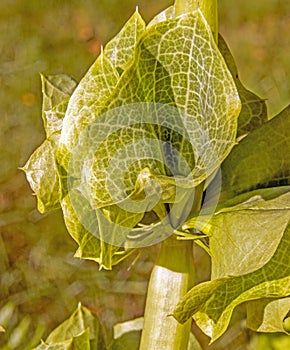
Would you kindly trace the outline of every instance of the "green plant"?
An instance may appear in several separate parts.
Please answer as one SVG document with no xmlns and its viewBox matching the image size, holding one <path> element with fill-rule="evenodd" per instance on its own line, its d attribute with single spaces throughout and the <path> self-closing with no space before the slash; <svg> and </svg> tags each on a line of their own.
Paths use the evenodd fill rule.
<svg viewBox="0 0 290 350">
<path fill-rule="evenodd" d="M 140 349 L 187 349 L 188 345 L 197 348 L 198 344 L 190 336 L 191 316 L 213 342 L 225 332 L 235 307 L 247 302 L 248 327 L 256 331 L 269 332 L 286 332 L 283 322 L 289 310 L 289 257 L 290 183 L 289 138 L 290 109 L 286 108 L 277 116 L 268 121 L 265 102 L 244 87 L 239 80 L 235 63 L 222 37 L 217 35 L 217 1 L 178 1 L 146 26 L 138 11 L 131 17 L 119 34 L 108 43 L 99 57 L 79 83 L 65 75 L 42 77 L 43 105 L 43 117 L 47 138 L 31 157 L 23 169 L 37 197 L 39 210 L 43 212 L 61 207 L 68 230 L 80 246 L 75 256 L 97 261 L 101 268 L 110 269 L 138 249 L 160 243 L 160 256 L 153 271 L 149 286 Z M 105 348 L 98 320 L 84 308 L 79 307 L 71 319 L 54 332 L 38 349 L 52 349 L 56 342 L 63 350 L 73 346 L 80 349 Z M 212 280 L 194 286 L 194 263 L 192 257 L 192 241 L 198 244 L 210 254 L 212 263 Z M 122 337 L 109 346 L 113 348 L 125 347 Z M 139 336 L 131 347 L 138 347 Z M 129 326 L 129 330 L 137 329 L 134 323 Z"/>
</svg>

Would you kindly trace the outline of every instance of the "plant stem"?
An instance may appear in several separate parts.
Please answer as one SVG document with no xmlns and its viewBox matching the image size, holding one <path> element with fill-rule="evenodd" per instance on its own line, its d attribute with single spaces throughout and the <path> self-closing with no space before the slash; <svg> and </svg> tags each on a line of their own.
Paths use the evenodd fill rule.
<svg viewBox="0 0 290 350">
<path fill-rule="evenodd" d="M 144 324 L 141 341 L 140 350 L 150 349 L 167 350 L 175 349 L 180 350 L 185 350 L 187 349 L 191 325 L 191 319 L 184 325 L 180 324 L 170 315 L 181 298 L 194 284 L 194 274 L 193 245 L 192 241 L 185 241 L 177 240 L 175 234 L 173 236 L 162 242 L 160 255 L 151 275 L 148 289 L 144 319 Z M 199 212 L 204 188 L 204 184 L 202 183 L 194 189 L 188 190 L 184 198 L 184 208 L 182 212 L 171 208 L 172 218 L 179 218 L 185 215 L 184 220 L 189 215 L 194 215 Z M 187 199 L 194 198 L 193 202 Z M 185 210 L 190 205 L 190 210 Z"/>
<path fill-rule="evenodd" d="M 218 34 L 218 7 L 217 0 L 176 0 L 175 3 L 175 10 L 176 16 L 178 16 L 186 13 L 191 12 L 200 8 L 204 15 L 207 21 L 210 26 L 215 38 L 216 43 L 217 42 Z"/>
<path fill-rule="evenodd" d="M 187 350 L 191 324 L 191 320 L 183 325 L 179 324 L 171 315 L 175 306 L 181 298 L 193 284 L 193 267 L 192 242 L 184 241 L 178 241 L 175 237 L 171 237 L 162 243 L 160 255 L 156 265 L 153 269 L 149 283 L 144 321 L 144 325 L 141 339 L 140 350 L 156 349 L 161 350 Z"/>
</svg>

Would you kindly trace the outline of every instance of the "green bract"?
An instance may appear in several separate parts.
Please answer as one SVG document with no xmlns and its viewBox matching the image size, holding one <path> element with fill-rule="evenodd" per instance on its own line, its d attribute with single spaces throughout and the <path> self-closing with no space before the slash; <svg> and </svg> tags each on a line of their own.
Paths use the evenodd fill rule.
<svg viewBox="0 0 290 350">
<path fill-rule="evenodd" d="M 98 58 L 79 83 L 64 75 L 42 77 L 43 105 L 43 117 L 47 138 L 33 154 L 23 169 L 37 197 L 39 211 L 44 212 L 61 207 L 68 230 L 79 246 L 76 256 L 97 261 L 102 268 L 110 269 L 138 248 L 160 242 L 174 233 L 181 239 L 194 239 L 210 253 L 212 258 L 212 280 L 196 286 L 185 295 L 177 306 L 172 304 L 172 313 L 182 324 L 192 316 L 204 332 L 214 340 L 225 332 L 234 308 L 241 303 L 248 302 L 248 327 L 258 331 L 284 331 L 283 322 L 289 308 L 290 285 L 289 229 L 290 215 L 290 135 L 290 107 L 268 121 L 265 102 L 242 85 L 232 56 L 221 35 L 216 45 L 210 28 L 200 10 L 177 17 L 173 6 L 153 18 L 147 28 L 138 11 L 131 17 L 119 34 L 108 43 Z M 80 341 L 89 349 L 89 331 L 84 327 L 77 335 L 64 339 L 63 349 Z M 204 192 L 202 209 L 198 213 L 194 195 Z M 39 349 L 49 349 L 49 345 L 43 344 Z"/>
<path fill-rule="evenodd" d="M 132 248 L 155 243 L 167 237 L 187 219 L 194 196 L 194 188 L 215 173 L 236 142 L 237 120 L 240 110 L 240 101 L 234 81 L 214 41 L 209 27 L 200 11 L 174 18 L 164 19 L 159 16 L 146 28 L 140 15 L 136 12 L 120 32 L 105 48 L 99 57 L 72 93 L 75 85 L 65 76 L 43 78 L 45 125 L 47 132 L 47 139 L 33 155 L 24 168 L 38 199 L 38 207 L 41 212 L 56 208 L 61 205 L 67 227 L 80 246 L 77 256 L 97 260 L 101 266 L 109 268 L 130 252 Z M 144 228 L 143 224 L 151 224 L 149 234 Z M 172 208 L 168 214 L 168 203 Z M 68 91 L 71 95 L 67 104 Z M 68 106 L 64 115 L 62 110 Z"/>
</svg>

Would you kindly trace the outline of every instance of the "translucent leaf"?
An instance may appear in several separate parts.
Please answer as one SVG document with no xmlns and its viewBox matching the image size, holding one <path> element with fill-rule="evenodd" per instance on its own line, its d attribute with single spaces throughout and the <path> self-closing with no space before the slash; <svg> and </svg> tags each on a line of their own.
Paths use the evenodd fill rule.
<svg viewBox="0 0 290 350">
<path fill-rule="evenodd" d="M 65 196 L 61 202 L 65 223 L 68 230 L 70 234 L 78 244 L 80 248 L 77 250 L 76 257 L 87 259 L 91 259 L 96 260 L 100 255 L 100 241 L 88 231 L 85 228 L 80 222 L 71 204 L 69 196 Z M 87 211 L 87 215 L 92 217 L 93 220 L 95 220 L 95 214 L 92 210 Z"/>
<path fill-rule="evenodd" d="M 267 299 L 263 299 L 255 301 L 252 301 L 247 304 L 247 327 L 255 331 L 262 332 L 279 332 L 289 334 L 286 330 L 284 326 L 284 320 L 286 316 L 290 309 L 290 298 L 283 299 L 275 300 Z"/>
<path fill-rule="evenodd" d="M 202 181 L 206 177 L 204 172 L 211 173 L 227 155 L 234 144 L 236 135 L 237 119 L 240 109 L 240 103 L 236 88 L 222 57 L 215 44 L 210 30 L 201 12 L 199 11 L 178 18 L 158 23 L 149 29 L 144 35 L 137 46 L 133 65 L 122 76 L 108 108 L 111 109 L 121 105 L 139 102 L 151 102 L 171 105 L 175 104 L 181 115 L 182 122 L 188 134 L 188 138 L 195 146 L 186 152 L 194 153 L 196 165 L 192 171 L 194 177 Z"/>
<path fill-rule="evenodd" d="M 50 138 L 45 140 L 35 151 L 22 169 L 26 174 L 27 179 L 32 189 L 37 197 L 37 202 L 38 210 L 42 213 L 51 210 L 56 209 L 60 207 L 59 198 L 60 200 L 59 180 L 54 154 L 59 137 L 55 132 Z"/>
<path fill-rule="evenodd" d="M 42 91 L 43 96 L 42 113 L 44 124 L 45 129 L 48 137 L 56 130 L 60 130 L 58 121 L 57 123 L 58 127 L 55 129 L 54 125 L 56 120 L 61 119 L 59 115 L 51 112 L 54 108 L 64 100 L 70 97 L 77 85 L 77 83 L 74 79 L 67 75 L 63 74 L 53 75 L 47 76 L 41 75 Z"/>
<path fill-rule="evenodd" d="M 57 153 L 58 161 L 63 168 L 67 170 L 69 155 L 77 141 L 80 132 L 91 122 L 95 119 L 98 114 L 97 111 L 103 107 L 103 103 L 109 98 L 112 91 L 115 87 L 119 79 L 119 75 L 110 60 L 107 59 L 102 53 L 84 76 L 72 95 L 69 101 L 63 124 L 59 148 Z"/>
<path fill-rule="evenodd" d="M 256 196 L 251 198 L 246 202 L 233 207 L 229 207 L 221 210 L 214 215 L 209 224 L 210 247 L 212 262 L 212 279 L 215 279 L 227 276 L 236 276 L 252 272 L 260 268 L 268 262 L 274 254 L 278 246 L 290 219 L 290 191 L 280 196 L 271 200 L 265 200 L 260 196 Z"/>
<path fill-rule="evenodd" d="M 183 323 L 192 316 L 204 332 L 211 337 L 212 341 L 216 340 L 226 331 L 234 308 L 240 304 L 247 301 L 266 298 L 277 299 L 290 295 L 290 261 L 289 250 L 290 226 L 288 226 L 280 243 L 275 253 L 270 260 L 261 268 L 255 271 L 241 276 L 221 278 L 200 284 L 194 287 L 181 301 L 175 310 L 174 315 L 178 321 Z"/>
<path fill-rule="evenodd" d="M 43 103 L 42 112 L 47 138 L 35 151 L 22 169 L 25 171 L 27 179 L 32 189 L 37 196 L 37 200 L 38 210 L 42 213 L 59 208 L 60 193 L 61 193 L 57 166 L 55 160 L 55 152 L 58 145 L 64 117 L 68 102 L 68 98 L 75 88 L 77 84 L 70 76 L 62 75 L 57 75 L 47 76 L 41 75 L 43 98 Z"/>
<path fill-rule="evenodd" d="M 218 42 L 218 46 L 235 81 L 242 104 L 242 108 L 239 116 L 238 123 L 238 131 L 237 135 L 238 137 L 248 133 L 254 130 L 264 124 L 267 120 L 267 109 L 265 101 L 261 99 L 256 95 L 252 92 L 245 88 L 241 82 L 238 75 L 238 71 L 233 57 L 225 41 L 221 35 L 219 35 Z"/>
<path fill-rule="evenodd" d="M 128 63 L 132 58 L 136 43 L 142 34 L 145 30 L 145 23 L 140 15 L 137 10 L 124 26 L 120 32 L 106 45 L 104 52 L 116 68 L 123 70 L 127 67 Z"/>
<path fill-rule="evenodd" d="M 38 346 L 36 350 L 57 350 L 55 349 L 63 350 L 76 349 L 80 350 L 101 349 L 99 350 L 105 349 L 105 345 L 101 327 L 97 317 L 86 308 L 80 305 L 79 305 L 75 312 L 70 317 L 54 330 L 52 332 L 48 337 L 45 342 Z"/>
<path fill-rule="evenodd" d="M 69 98 L 65 98 L 65 99 L 51 109 L 43 112 L 45 116 L 46 125 L 45 129 L 46 129 L 47 138 L 52 137 L 50 136 L 56 133 L 59 134 L 59 138 L 60 136 L 60 132 L 62 128 L 63 122 L 63 121 L 68 104 Z"/>
<path fill-rule="evenodd" d="M 78 140 L 79 134 L 98 114 L 96 111 L 102 107 L 102 103 L 107 99 L 117 83 L 119 76 L 110 60 L 107 59 L 104 54 L 101 54 L 80 83 L 70 100 L 67 112 L 64 121 L 59 148 L 57 153 L 58 163 L 58 170 L 62 175 L 62 197 L 66 196 L 67 177 L 66 172 L 70 153 Z M 92 209 L 88 210 L 88 204 L 81 208 L 81 215 L 92 216 L 94 220 L 90 220 L 90 230 L 84 227 L 77 216 L 69 198 L 67 197 L 62 204 L 65 220 L 70 233 L 79 244 L 80 247 L 75 256 L 95 260 L 99 262 L 101 266 L 111 269 L 114 260 L 113 256 L 116 251 L 121 249 L 97 240 L 101 238 L 96 214 Z M 139 14 L 135 14 L 126 28 L 120 35 L 129 35 L 128 31 L 133 29 L 138 32 L 134 34 L 139 36 L 142 24 Z M 122 59 L 123 64 L 126 57 L 123 52 L 114 63 L 117 64 Z M 123 250 L 116 260 L 120 261 L 120 255 L 124 255 Z M 117 38 L 114 42 L 118 49 L 118 42 Z M 137 28 L 132 28 L 132 22 L 134 22 Z M 110 43 L 108 50 L 113 47 Z M 110 230 L 105 234 L 112 234 Z M 90 232 L 97 232 L 95 235 Z M 125 255 L 129 254 L 126 250 Z"/>
<path fill-rule="evenodd" d="M 143 34 L 135 49 L 132 64 L 122 75 L 116 87 L 114 86 L 118 78 L 110 61 L 103 55 L 96 62 L 78 86 L 70 100 L 62 131 L 58 156 L 58 160 L 68 172 L 70 191 L 80 195 L 81 199 L 70 195 L 73 207 L 82 224 L 94 235 L 102 240 L 101 256 L 106 256 L 111 249 L 107 249 L 106 244 L 117 246 L 126 247 L 127 237 L 132 229 L 141 221 L 144 214 L 156 209 L 156 215 L 162 215 L 162 204 L 176 202 L 183 208 L 172 208 L 171 223 L 175 228 L 179 223 L 177 217 L 189 206 L 187 202 L 183 205 L 181 199 L 190 187 L 197 185 L 219 166 L 235 143 L 237 122 L 240 106 L 238 95 L 232 78 L 215 44 L 211 31 L 200 12 L 196 12 L 179 18 L 158 23 Z M 89 205 L 95 211 L 99 220 L 86 222 L 85 205 L 80 205 L 85 198 Z M 175 190 L 177 179 L 172 174 L 177 175 L 181 183 L 182 191 Z M 173 193 L 174 198 L 167 198 L 162 193 Z M 153 244 L 152 236 L 147 236 L 144 242 L 148 239 Z M 63 158 L 69 154 L 69 163 Z M 189 174 L 193 181 L 186 179 Z M 167 233 L 173 233 L 172 227 Z M 102 104 L 106 105 L 101 111 Z"/>
<path fill-rule="evenodd" d="M 75 195 L 72 191 L 69 196 L 65 196 L 61 202 L 65 223 L 68 230 L 71 235 L 78 244 L 79 247 L 74 257 L 93 260 L 100 264 L 100 268 L 110 269 L 134 251 L 130 248 L 125 250 L 117 246 L 114 246 L 103 241 L 101 241 L 101 235 L 99 231 L 99 223 L 95 211 L 89 206 L 87 201 L 83 200 L 81 195 L 77 194 L 77 201 L 80 201 L 83 210 L 78 212 L 79 215 L 80 213 L 87 216 L 85 217 L 81 217 L 77 215 L 71 202 L 71 198 Z M 107 235 L 114 235 L 110 230 L 103 232 Z M 89 226 L 85 227 L 81 222 L 86 222 Z M 72 202 L 76 203 L 74 198 Z"/>
<path fill-rule="evenodd" d="M 259 188 L 263 188 L 286 185 L 290 185 L 290 159 L 289 155 L 290 149 L 290 135 L 289 131 L 290 125 L 290 105 L 278 115 L 270 120 L 259 128 L 253 131 L 238 144 L 232 151 L 228 158 L 223 162 L 221 170 L 222 172 L 222 188 L 220 198 L 220 203 L 237 195 Z"/>
</svg>

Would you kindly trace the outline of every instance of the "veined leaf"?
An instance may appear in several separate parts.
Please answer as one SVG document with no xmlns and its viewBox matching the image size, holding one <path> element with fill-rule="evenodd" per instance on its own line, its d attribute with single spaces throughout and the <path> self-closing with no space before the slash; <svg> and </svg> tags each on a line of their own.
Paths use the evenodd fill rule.
<svg viewBox="0 0 290 350">
<path fill-rule="evenodd" d="M 220 202 L 225 201 L 235 196 L 255 189 L 262 188 L 286 185 L 290 185 L 290 157 L 288 156 L 290 151 L 290 135 L 289 131 L 290 125 L 290 106 L 283 110 L 280 114 L 270 120 L 259 128 L 253 131 L 238 144 L 223 163 L 221 168 L 222 174 L 222 188 L 220 196 Z M 210 186 L 214 186 L 214 182 Z"/>
<path fill-rule="evenodd" d="M 238 126 L 237 137 L 244 135 L 254 130 L 259 127 L 267 121 L 267 107 L 265 101 L 244 87 L 239 78 L 238 71 L 233 57 L 223 37 L 219 33 L 218 43 L 218 47 L 223 56 L 228 67 L 236 84 L 240 98 L 241 98 L 242 106 L 238 121 Z M 175 17 L 175 10 L 173 5 L 157 15 L 148 25 L 148 27 L 152 26 L 155 24 Z"/>
<path fill-rule="evenodd" d="M 45 116 L 45 126 L 47 137 L 48 138 L 49 138 L 54 134 L 59 134 L 58 137 L 59 138 L 63 123 L 64 116 L 68 105 L 69 97 L 67 97 L 58 104 L 51 109 L 43 112 Z"/>
<path fill-rule="evenodd" d="M 213 208 L 203 208 L 197 217 L 192 218 L 183 224 L 182 229 L 186 230 L 195 228 L 207 235 L 210 242 L 210 252 L 212 260 L 212 279 L 215 279 L 227 276 L 235 276 L 245 274 L 254 271 L 266 264 L 274 254 L 287 226 L 290 219 L 290 186 L 256 190 L 236 197 L 219 205 L 213 214 Z M 187 234 L 187 238 L 190 238 L 190 234 Z M 271 220 L 267 219 L 271 216 Z"/>
<path fill-rule="evenodd" d="M 237 87 L 242 104 L 242 108 L 239 116 L 238 123 L 238 130 L 237 135 L 238 137 L 246 134 L 254 130 L 264 124 L 267 120 L 267 109 L 265 101 L 257 96 L 252 92 L 245 88 L 241 82 L 238 75 L 238 71 L 233 57 L 225 41 L 221 35 L 219 35 L 218 40 L 218 46 L 232 75 Z"/>
<path fill-rule="evenodd" d="M 60 204 L 61 192 L 64 190 L 60 184 L 59 170 L 55 160 L 55 153 L 59 143 L 60 133 L 62 126 L 64 114 L 67 107 L 68 99 L 65 99 L 50 110 L 44 111 L 46 118 L 46 128 L 47 138 L 35 151 L 22 169 L 26 174 L 27 179 L 32 189 L 37 197 L 38 210 L 42 213 L 59 208 Z"/>
<path fill-rule="evenodd" d="M 47 76 L 41 75 L 42 91 L 43 96 L 42 109 L 42 115 L 45 129 L 48 138 L 54 131 L 60 131 L 62 125 L 60 122 L 63 118 L 66 107 L 66 102 L 62 106 L 61 102 L 62 102 L 70 97 L 77 85 L 77 83 L 74 79 L 67 75 L 63 74 L 53 75 Z M 55 107 L 60 104 L 61 104 L 58 108 L 58 113 L 52 112 Z M 63 112 L 60 117 L 61 110 Z"/>
<path fill-rule="evenodd" d="M 83 197 L 80 201 L 75 196 L 75 203 L 71 203 L 78 216 L 84 218 L 83 213 L 86 206 L 77 204 L 84 199 L 88 200 L 88 205 L 95 210 L 98 217 L 98 236 L 102 241 L 101 255 L 106 244 L 126 246 L 126 237 L 141 220 L 145 213 L 158 208 L 157 216 L 162 212 L 162 203 L 172 203 L 172 197 L 165 201 L 161 192 L 173 186 L 185 187 L 180 192 L 199 184 L 218 167 L 235 143 L 237 123 L 240 106 L 239 98 L 232 78 L 212 37 L 211 31 L 201 13 L 199 11 L 178 18 L 159 23 L 147 30 L 137 43 L 131 65 L 123 73 L 116 87 L 114 86 L 118 77 L 111 62 L 102 54 L 81 82 L 70 100 L 62 131 L 58 155 L 58 160 L 68 172 L 69 190 Z M 69 155 L 69 164 L 62 156 Z M 177 188 L 175 197 L 180 198 Z M 172 212 L 183 212 L 175 208 Z"/>
<path fill-rule="evenodd" d="M 100 242 L 94 235 L 87 231 L 85 227 L 81 223 L 72 206 L 69 196 L 67 195 L 62 199 L 61 204 L 65 222 L 67 228 L 70 234 L 78 244 L 79 248 L 75 256 L 80 258 L 96 260 L 98 262 L 100 261 L 97 259 L 100 255 Z M 88 217 L 90 214 L 92 221 L 96 221 L 95 214 L 91 209 L 87 213 Z M 90 209 L 86 207 L 87 210 Z"/>
<path fill-rule="evenodd" d="M 54 75 L 46 77 L 41 75 L 43 98 L 43 104 L 42 113 L 44 125 L 46 132 L 47 138 L 35 151 L 22 169 L 26 174 L 27 179 L 30 185 L 37 197 L 38 210 L 42 213 L 47 211 L 56 209 L 60 207 L 60 187 L 58 171 L 55 161 L 55 152 L 58 145 L 64 117 L 68 102 L 68 98 L 75 88 L 77 84 L 72 78 L 66 75 Z"/>
<path fill-rule="evenodd" d="M 59 208 L 60 206 L 59 200 L 60 200 L 59 178 L 55 161 L 54 154 L 59 138 L 59 134 L 55 133 L 50 138 L 45 140 L 35 151 L 22 169 L 26 174 L 27 179 L 32 189 L 37 196 L 37 202 L 38 210 L 42 213 Z"/>
<path fill-rule="evenodd" d="M 285 333 L 290 335 L 286 330 L 284 326 L 283 322 L 286 316 L 290 309 L 290 297 L 282 299 L 276 300 L 268 299 L 264 299 L 253 301 L 247 303 L 247 327 L 255 331 L 262 332 L 278 332 Z"/>
<path fill-rule="evenodd" d="M 123 186 L 123 197 L 133 192 L 138 176 L 147 165 L 150 171 L 157 168 L 160 175 L 169 176 L 162 163 L 166 163 L 160 143 L 168 142 L 181 153 L 187 164 L 179 164 L 173 154 L 169 155 L 175 160 L 169 164 L 174 168 L 174 173 L 187 176 L 190 169 L 197 185 L 221 163 L 235 143 L 236 126 L 240 105 L 236 89 L 229 72 L 215 44 L 210 31 L 200 11 L 179 18 L 159 23 L 146 31 L 137 45 L 133 64 L 122 76 L 106 110 L 104 118 L 96 121 L 80 144 L 90 146 L 89 137 L 107 132 L 110 136 L 100 145 L 100 141 L 96 144 L 97 154 L 91 153 L 94 160 L 92 178 L 85 182 L 90 186 L 89 192 L 96 196 L 96 203 L 106 201 L 112 196 L 104 190 L 109 171 L 108 166 L 120 145 L 132 145 L 130 150 L 131 154 L 126 161 L 123 157 L 124 167 L 128 173 L 125 186 Z M 141 142 L 154 143 L 154 139 L 160 140 L 159 147 L 145 146 L 141 149 L 152 150 L 152 154 L 144 156 L 136 146 Z M 128 118 L 128 126 L 117 133 L 116 128 L 124 123 L 123 118 Z M 179 108 L 169 116 L 167 105 L 175 105 Z M 142 160 L 128 167 L 125 161 L 131 162 L 138 157 Z M 93 105 L 90 112 L 96 116 L 98 112 Z M 203 45 L 203 53 L 199 54 L 200 45 Z M 123 115 L 120 105 L 126 108 Z M 78 156 L 89 152 L 79 151 Z M 115 184 L 116 189 L 121 187 Z M 161 138 L 166 135 L 166 139 Z"/>
<path fill-rule="evenodd" d="M 145 23 L 137 10 L 124 26 L 120 32 L 106 45 L 104 52 L 116 68 L 123 70 L 127 67 L 128 63 L 132 58 L 136 43 L 142 34 L 145 30 Z"/>
<path fill-rule="evenodd" d="M 69 101 L 63 124 L 59 147 L 57 153 L 57 158 L 60 165 L 67 171 L 70 154 L 74 147 L 82 130 L 98 116 L 98 111 L 103 107 L 103 103 L 109 98 L 112 91 L 115 87 L 119 79 L 119 75 L 111 61 L 106 58 L 103 52 L 101 54 L 83 78 L 74 92 Z"/>
<path fill-rule="evenodd" d="M 228 325 L 233 311 L 235 307 L 244 302 L 263 298 L 280 299 L 290 294 L 290 259 L 289 252 L 290 226 L 288 226 L 280 243 L 275 253 L 272 257 L 270 261 L 261 268 L 251 273 L 235 277 L 227 277 L 214 280 L 197 285 L 190 291 L 185 296 L 178 305 L 173 314 L 179 322 L 184 323 L 189 317 L 193 316 L 197 323 L 206 334 L 210 336 L 212 342 L 221 336 L 225 331 Z"/>
<path fill-rule="evenodd" d="M 233 57 L 223 37 L 219 33 L 218 43 L 218 47 L 229 69 L 236 84 L 240 98 L 241 98 L 242 106 L 238 121 L 238 130 L 237 135 L 238 137 L 248 133 L 253 130 L 259 127 L 267 121 L 267 107 L 265 101 L 244 87 L 239 78 L 238 71 Z M 175 10 L 173 5 L 157 15 L 148 25 L 147 27 L 153 26 L 155 24 L 175 17 Z"/>
<path fill-rule="evenodd" d="M 209 224 L 210 247 L 212 262 L 212 279 L 215 279 L 227 276 L 237 276 L 252 272 L 264 266 L 271 258 L 274 254 L 278 246 L 290 219 L 290 191 L 278 197 L 266 201 L 260 196 L 256 196 L 251 198 L 247 201 L 236 206 L 222 209 L 214 215 Z M 267 219 L 271 216 L 271 220 Z"/>
<path fill-rule="evenodd" d="M 237 119 L 240 109 L 240 103 L 235 85 L 221 55 L 216 46 L 209 27 L 200 11 L 177 18 L 158 23 L 147 30 L 142 37 L 136 48 L 134 62 L 130 68 L 123 74 L 107 109 L 115 108 L 121 105 L 142 102 L 149 102 L 174 105 L 178 108 L 180 115 L 175 124 L 181 123 L 186 130 L 188 139 L 193 145 L 192 150 L 185 150 L 183 155 L 186 159 L 186 151 L 195 154 L 195 166 L 192 170 L 193 176 L 201 181 L 215 169 L 216 169 L 227 155 L 234 144 L 236 135 Z M 156 134 L 151 136 L 156 139 Z M 164 122 L 160 117 L 160 123 Z"/>
<path fill-rule="evenodd" d="M 160 22 L 152 26 L 144 32 L 144 24 L 138 13 L 132 16 L 121 32 L 107 46 L 74 91 L 69 100 L 67 108 L 65 99 L 72 91 L 60 91 L 57 78 L 50 93 L 51 85 L 44 79 L 43 88 L 48 99 L 43 103 L 49 139 L 45 142 L 47 158 L 41 166 L 45 169 L 40 178 L 35 156 L 33 160 L 36 166 L 32 166 L 34 181 L 42 181 L 42 186 L 50 189 L 55 203 L 46 199 L 47 193 L 38 191 L 43 210 L 57 206 L 57 200 L 61 199 L 66 223 L 72 235 L 80 245 L 79 256 L 96 259 L 101 265 L 111 268 L 115 255 L 126 255 L 126 246 L 130 232 L 142 219 L 145 213 L 150 214 L 152 210 L 155 216 L 166 221 L 163 225 L 170 234 L 180 223 L 180 213 L 184 213 L 182 220 L 187 216 L 183 209 L 191 206 L 181 200 L 188 189 L 198 185 L 216 170 L 235 144 L 240 101 L 231 75 L 215 43 L 210 29 L 200 11 Z M 170 220 L 166 215 L 165 203 L 173 203 Z M 127 108 L 125 116 L 120 112 L 116 121 L 114 114 L 119 106 Z M 105 133 L 110 134 L 98 144 L 94 143 L 94 137 L 100 138 Z M 141 232 L 141 241 L 149 241 L 145 231 L 145 237 Z M 53 159 L 56 147 L 57 168 Z M 126 51 L 123 46 L 125 38 L 128 42 Z M 125 69 L 121 77 L 117 70 Z M 140 118 L 140 113 L 144 115 L 145 121 Z M 133 106 L 138 106 L 137 114 Z M 50 146 L 51 138 L 55 143 Z M 170 16 L 170 9 L 165 16 Z M 61 127 L 60 140 L 58 132 Z M 107 167 L 113 165 L 112 170 Z"/>
<path fill-rule="evenodd" d="M 209 235 L 212 264 L 212 275 L 211 288 L 220 288 L 218 293 L 220 300 L 231 298 L 231 294 L 236 293 L 235 298 L 225 305 L 223 310 L 219 312 L 213 322 L 203 315 L 203 309 L 197 311 L 196 318 L 202 320 L 200 324 L 202 329 L 206 332 L 206 321 L 209 327 L 208 334 L 221 332 L 215 339 L 225 331 L 233 308 L 241 302 L 253 299 L 252 294 L 257 292 L 256 287 L 264 286 L 266 295 L 268 286 L 277 286 L 277 281 L 269 281 L 268 275 L 274 267 L 274 258 L 281 247 L 281 239 L 284 239 L 284 250 L 287 251 L 287 240 L 285 232 L 290 221 L 290 186 L 281 188 L 274 188 L 262 189 L 241 195 L 224 203 L 210 219 L 205 216 L 190 220 L 184 225 L 184 229 L 194 227 L 199 229 Z M 260 331 L 278 329 L 277 322 L 282 328 L 282 321 L 287 311 L 277 319 L 273 315 L 273 307 L 277 305 L 273 301 L 273 296 L 268 294 L 270 298 L 266 304 L 263 300 L 254 301 L 249 304 L 249 322 L 251 328 L 258 327 L 257 323 L 261 321 Z M 207 308 L 216 307 L 212 305 L 213 300 L 217 295 L 212 296 L 210 291 L 206 297 L 204 290 L 212 290 L 205 283 L 198 293 L 199 297 L 203 298 Z M 275 271 L 283 271 L 288 259 L 285 255 L 284 261 L 281 260 Z M 193 290 L 190 297 L 195 298 L 196 307 L 198 310 L 198 295 L 194 296 Z M 287 285 L 289 277 L 286 272 L 283 284 Z M 261 283 L 258 275 L 264 274 L 265 280 Z M 232 283 L 236 286 L 237 290 L 232 290 Z M 259 292 L 264 299 L 262 288 Z M 183 307 L 187 309 L 185 299 Z M 253 310 L 251 305 L 259 308 Z M 286 292 L 281 298 L 288 296 Z M 252 283 L 256 278 L 257 284 Z M 267 305 L 271 301 L 271 307 Z M 222 331 L 221 327 L 225 327 Z"/>
<path fill-rule="evenodd" d="M 79 304 L 77 308 L 70 317 L 54 330 L 52 332 L 48 337 L 46 342 L 52 343 L 50 342 L 63 341 L 69 339 L 70 337 L 74 337 L 85 331 L 88 327 L 90 330 L 90 340 L 97 340 L 100 344 L 103 340 L 102 328 L 101 327 L 99 321 L 95 315 L 88 309 L 80 304 Z"/>
<path fill-rule="evenodd" d="M 118 83 L 119 77 L 118 69 L 125 69 L 132 56 L 137 41 L 145 28 L 145 23 L 137 11 L 128 21 L 120 32 L 106 46 L 104 50 L 83 78 L 71 98 L 68 107 L 64 122 L 60 145 L 58 152 L 58 161 L 67 171 L 68 163 L 68 159 L 73 148 L 77 142 L 79 134 L 100 114 L 105 102 L 109 99 L 112 92 Z"/>
<path fill-rule="evenodd" d="M 108 243 L 114 240 L 114 235 L 118 235 L 119 231 L 115 232 L 117 226 L 111 227 L 106 226 L 107 232 L 96 214 L 96 211 L 91 208 L 86 200 L 78 193 L 76 195 L 73 190 L 71 193 L 63 198 L 61 202 L 65 223 L 68 230 L 71 235 L 78 244 L 79 247 L 75 255 L 75 257 L 97 261 L 101 268 L 112 269 L 112 266 L 117 264 L 126 257 L 131 254 L 134 250 L 121 248 Z M 78 200 L 81 207 L 82 205 L 82 210 L 75 211 L 71 201 L 76 205 Z M 100 228 L 103 228 L 103 237 Z M 124 238 L 117 237 L 116 240 Z M 100 218 L 104 221 L 104 216 Z M 86 223 L 86 227 L 81 223 Z"/>
</svg>

